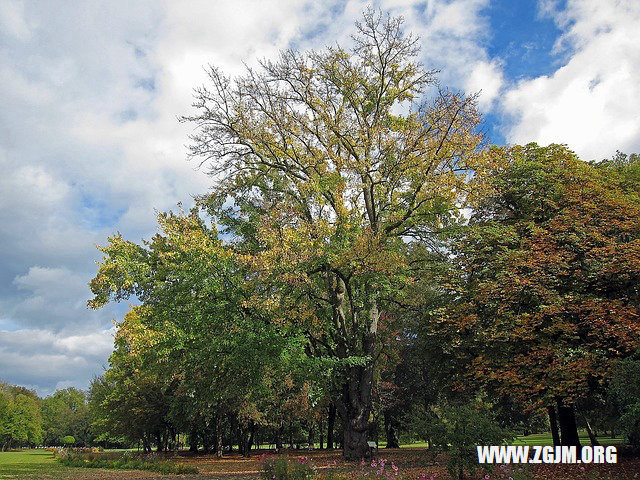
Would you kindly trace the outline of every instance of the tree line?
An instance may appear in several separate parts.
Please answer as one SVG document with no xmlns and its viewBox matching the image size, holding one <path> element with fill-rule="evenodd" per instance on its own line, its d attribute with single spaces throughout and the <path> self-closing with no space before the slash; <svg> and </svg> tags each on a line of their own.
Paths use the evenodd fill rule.
<svg viewBox="0 0 640 480">
<path fill-rule="evenodd" d="M 86 392 L 72 387 L 61 389 L 46 398 L 40 398 L 34 391 L 23 387 L 0 382 L 0 447 L 3 452 L 13 448 L 22 447 L 74 445 L 79 446 L 88 446 L 94 444 L 96 437 L 92 428 L 92 418 L 89 406 L 89 399 Z"/>
</svg>

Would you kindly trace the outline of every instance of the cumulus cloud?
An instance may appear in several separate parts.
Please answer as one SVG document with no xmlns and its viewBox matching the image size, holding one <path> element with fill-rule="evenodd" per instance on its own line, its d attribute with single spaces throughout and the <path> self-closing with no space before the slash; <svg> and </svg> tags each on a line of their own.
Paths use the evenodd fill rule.
<svg viewBox="0 0 640 480">
<path fill-rule="evenodd" d="M 542 144 L 555 143 L 566 143 L 585 160 L 609 158 L 617 151 L 637 151 L 640 146 L 640 123 L 638 115 L 640 108 L 640 85 L 637 80 L 640 74 L 640 43 L 636 32 L 640 21 L 640 3 L 634 1 L 606 2 L 598 0 L 570 0 L 564 9 L 559 9 L 555 2 L 545 2 L 541 4 L 543 14 L 552 16 L 563 33 L 554 46 L 555 53 L 564 57 L 566 62 L 551 75 L 523 80 L 505 92 L 501 107 L 512 120 L 504 134 L 511 144 L 535 141 Z"/>
<path fill-rule="evenodd" d="M 74 386 L 78 388 L 87 388 L 89 382 L 93 376 L 101 374 L 112 349 L 114 329 L 101 330 L 84 335 L 62 335 L 39 329 L 27 329 L 15 331 L 0 331 L 0 377 L 5 381 L 37 389 L 41 395 L 47 395 L 59 388 Z"/>
</svg>

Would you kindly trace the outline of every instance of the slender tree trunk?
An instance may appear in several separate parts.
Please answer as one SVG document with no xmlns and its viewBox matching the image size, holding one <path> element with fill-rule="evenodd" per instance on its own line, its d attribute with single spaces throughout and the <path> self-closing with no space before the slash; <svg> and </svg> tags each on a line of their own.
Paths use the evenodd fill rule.
<svg viewBox="0 0 640 480">
<path fill-rule="evenodd" d="M 556 413 L 554 405 L 548 405 L 547 409 L 553 441 L 553 446 L 560 446 L 560 437 L 559 433 Z"/>
<path fill-rule="evenodd" d="M 221 458 L 223 454 L 222 435 L 222 428 L 220 416 L 217 413 L 214 418 L 214 452 L 217 457 Z"/>
<path fill-rule="evenodd" d="M 314 434 L 315 422 L 311 421 L 310 424 L 308 434 L 308 448 L 309 450 L 313 450 L 314 444 Z"/>
<path fill-rule="evenodd" d="M 206 432 L 202 435 L 204 453 L 207 454 L 211 452 L 210 437 Z"/>
<path fill-rule="evenodd" d="M 323 441 L 324 439 L 324 432 L 323 427 L 324 427 L 322 419 L 322 414 L 318 423 L 319 431 L 319 447 L 321 451 L 324 447 Z"/>
<path fill-rule="evenodd" d="M 589 422 L 586 417 L 581 411 L 580 413 L 581 417 L 585 425 L 590 441 L 591 445 L 594 446 L 600 445 L 599 441 L 598 441 L 596 436 L 591 427 Z"/>
<path fill-rule="evenodd" d="M 282 426 L 280 427 L 279 427 L 276 433 L 275 442 L 276 446 L 276 450 L 279 452 L 281 451 L 283 447 L 282 440 L 282 436 L 284 432 L 284 427 Z"/>
<path fill-rule="evenodd" d="M 578 434 L 574 408 L 572 404 L 564 404 L 561 399 L 558 399 L 558 417 L 560 429 L 560 435 L 561 445 L 573 445 L 579 447 L 581 447 Z"/>
<path fill-rule="evenodd" d="M 392 416 L 389 411 L 384 411 L 384 423 L 386 438 L 387 443 L 385 448 L 400 448 L 394 421 Z"/>
<path fill-rule="evenodd" d="M 249 458 L 251 450 L 253 446 L 255 435 L 256 428 L 254 422 L 251 422 L 249 429 L 250 434 L 249 435 L 246 446 L 246 450 L 244 456 Z"/>
<path fill-rule="evenodd" d="M 327 439 L 327 449 L 334 449 L 334 431 L 336 415 L 336 406 L 334 402 L 329 405 L 328 414 Z"/>
</svg>

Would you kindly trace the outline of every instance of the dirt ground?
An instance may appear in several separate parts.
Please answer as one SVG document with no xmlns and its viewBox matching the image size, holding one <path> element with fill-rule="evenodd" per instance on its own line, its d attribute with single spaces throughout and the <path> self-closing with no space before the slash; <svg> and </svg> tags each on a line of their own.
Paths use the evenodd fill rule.
<svg viewBox="0 0 640 480">
<path fill-rule="evenodd" d="M 154 472 L 91 470 L 84 472 L 75 469 L 74 474 L 67 480 L 170 480 L 259 480 L 262 469 L 263 455 L 268 452 L 255 452 L 251 458 L 244 458 L 236 454 L 226 455 L 221 459 L 211 455 L 181 455 L 177 461 L 198 467 L 198 475 L 160 475 Z M 533 469 L 534 479 L 539 480 L 629 480 L 640 479 L 640 458 L 622 458 L 614 465 L 535 465 Z M 450 480 L 446 468 L 446 459 L 442 457 L 434 459 L 425 448 L 402 448 L 402 449 L 379 450 L 378 459 L 385 459 L 388 467 L 393 463 L 398 469 L 398 479 L 407 480 Z M 293 450 L 283 452 L 277 455 L 287 455 L 291 458 L 307 457 L 320 473 L 335 473 L 354 480 L 366 473 L 370 476 L 375 473 L 369 462 L 364 465 L 360 462 L 347 462 L 343 460 L 339 450 L 325 451 L 316 451 Z M 501 476 L 504 472 L 497 469 L 490 474 L 490 479 L 507 479 L 509 475 Z M 484 480 L 485 474 L 479 472 L 468 479 Z"/>
</svg>

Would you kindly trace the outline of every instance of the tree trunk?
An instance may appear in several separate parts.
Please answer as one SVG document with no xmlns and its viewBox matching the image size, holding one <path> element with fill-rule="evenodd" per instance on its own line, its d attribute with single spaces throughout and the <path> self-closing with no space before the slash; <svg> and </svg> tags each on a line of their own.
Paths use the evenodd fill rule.
<svg viewBox="0 0 640 480">
<path fill-rule="evenodd" d="M 343 456 L 349 460 L 356 460 L 369 456 L 368 440 L 369 418 L 371 411 L 374 362 L 378 322 L 380 315 L 375 298 L 375 294 L 370 285 L 364 284 L 366 310 L 358 312 L 354 311 L 351 296 L 350 286 L 339 272 L 335 272 L 335 276 L 329 275 L 327 277 L 333 308 L 333 320 L 337 330 L 341 332 L 336 348 L 339 358 L 348 358 L 356 355 L 368 359 L 365 365 L 353 365 L 347 369 L 341 397 L 337 405 L 343 424 Z M 356 315 L 368 313 L 368 318 L 364 319 Z"/>
<path fill-rule="evenodd" d="M 384 423 L 386 438 L 387 443 L 385 448 L 400 448 L 396 430 L 392 416 L 388 411 L 384 411 Z"/>
<path fill-rule="evenodd" d="M 561 445 L 571 445 L 581 447 L 579 439 L 574 409 L 573 405 L 569 404 L 563 404 L 562 400 L 558 398 L 558 417 L 560 429 L 560 435 Z"/>
<path fill-rule="evenodd" d="M 314 444 L 314 434 L 315 422 L 311 421 L 310 424 L 308 432 L 308 448 L 309 450 L 313 450 Z"/>
<path fill-rule="evenodd" d="M 189 437 L 189 451 L 195 453 L 197 453 L 198 449 L 198 433 L 197 429 L 194 427 L 190 430 Z"/>
<path fill-rule="evenodd" d="M 556 413 L 554 405 L 548 405 L 547 409 L 553 441 L 553 446 L 560 446 L 560 437 L 559 433 Z"/>
<path fill-rule="evenodd" d="M 214 418 L 214 444 L 213 446 L 215 455 L 219 458 L 221 458 L 223 453 L 222 436 L 222 429 L 220 416 L 216 414 Z"/>
<path fill-rule="evenodd" d="M 281 451 L 283 447 L 282 440 L 283 431 L 284 427 L 280 426 L 278 430 L 277 430 L 275 439 L 276 449 L 279 453 Z"/>
<path fill-rule="evenodd" d="M 594 446 L 600 445 L 600 444 L 587 419 L 585 415 L 581 412 L 580 413 L 581 417 L 585 425 L 590 441 L 591 445 Z"/>
<path fill-rule="evenodd" d="M 328 414 L 327 439 L 327 449 L 334 449 L 334 431 L 336 415 L 336 406 L 334 402 L 329 405 Z"/>
<path fill-rule="evenodd" d="M 371 394 L 373 369 L 371 364 L 364 366 L 354 366 L 349 369 L 349 378 L 344 387 L 342 400 L 338 406 L 343 422 L 343 454 L 346 460 L 356 460 L 370 456 L 368 445 L 369 418 L 371 411 Z"/>
<path fill-rule="evenodd" d="M 319 429 L 319 447 L 321 451 L 324 447 L 324 442 L 323 444 L 324 438 L 324 434 L 323 427 L 322 416 L 320 416 L 319 425 L 318 423 Z"/>
</svg>

